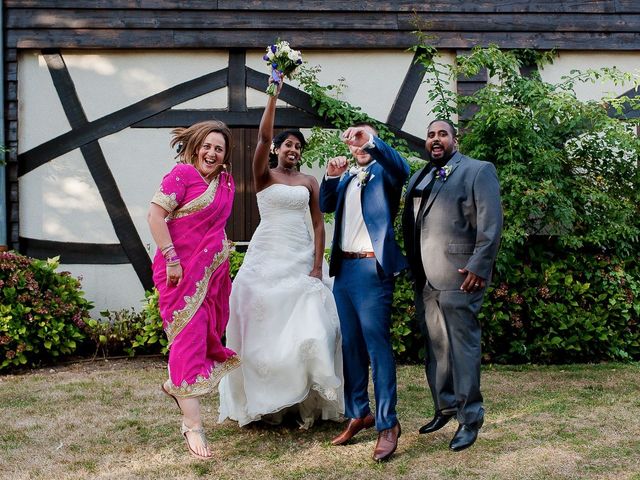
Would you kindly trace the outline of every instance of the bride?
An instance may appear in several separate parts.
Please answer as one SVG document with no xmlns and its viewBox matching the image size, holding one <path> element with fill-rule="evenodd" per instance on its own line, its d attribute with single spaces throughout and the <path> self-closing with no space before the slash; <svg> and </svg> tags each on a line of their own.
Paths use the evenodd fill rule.
<svg viewBox="0 0 640 480">
<path fill-rule="evenodd" d="M 257 145 L 253 161 L 253 173 L 261 221 L 249 245 L 242 265 L 233 283 L 230 301 L 230 319 L 226 331 L 227 347 L 233 349 L 242 359 L 242 366 L 225 377 L 220 384 L 220 423 L 229 418 L 238 422 L 240 426 L 259 420 L 274 424 L 280 423 L 285 413 L 296 412 L 301 429 L 310 428 L 316 418 L 340 420 L 344 409 L 341 344 L 338 316 L 332 292 L 323 281 L 324 223 L 319 207 L 319 184 L 313 176 L 300 173 L 297 169 L 305 143 L 304 137 L 299 130 L 286 130 L 272 139 L 276 102 L 283 83 L 281 78 L 275 96 L 269 96 L 259 128 Z M 310 210 L 314 236 L 312 240 L 305 220 L 307 209 Z M 269 168 L 269 156 L 278 166 Z"/>
</svg>

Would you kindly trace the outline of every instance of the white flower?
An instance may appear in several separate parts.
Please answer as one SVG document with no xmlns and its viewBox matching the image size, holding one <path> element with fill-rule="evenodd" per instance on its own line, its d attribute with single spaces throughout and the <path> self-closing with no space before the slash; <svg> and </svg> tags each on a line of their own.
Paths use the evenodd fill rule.
<svg viewBox="0 0 640 480">
<path fill-rule="evenodd" d="M 298 52 L 294 50 L 289 50 L 287 53 L 288 58 L 293 61 L 295 62 L 296 61 L 299 59 L 299 52 Z"/>
<path fill-rule="evenodd" d="M 287 54 L 292 51 L 291 50 L 290 46 L 287 44 L 283 44 L 285 45 L 280 45 L 278 49 L 278 53 L 282 53 Z"/>
<path fill-rule="evenodd" d="M 444 165 L 446 166 L 437 169 L 435 175 L 436 178 L 438 178 L 444 182 L 448 177 L 451 172 L 452 168 L 448 165 Z"/>
<path fill-rule="evenodd" d="M 351 175 L 355 175 L 356 177 L 358 187 L 363 187 L 367 184 L 369 180 L 373 179 L 375 175 L 370 175 L 369 170 L 361 167 L 354 166 L 350 168 L 349 173 Z"/>
</svg>

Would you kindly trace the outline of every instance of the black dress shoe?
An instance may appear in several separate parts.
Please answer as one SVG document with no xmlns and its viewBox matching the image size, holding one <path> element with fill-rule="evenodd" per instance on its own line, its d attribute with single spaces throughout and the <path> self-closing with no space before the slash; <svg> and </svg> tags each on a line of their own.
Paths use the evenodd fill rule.
<svg viewBox="0 0 640 480">
<path fill-rule="evenodd" d="M 444 427 L 452 418 L 456 416 L 455 412 L 448 414 L 443 414 L 440 412 L 436 412 L 434 418 L 428 423 L 420 428 L 419 431 L 420 434 L 432 433 Z"/>
<path fill-rule="evenodd" d="M 479 430 L 483 424 L 483 418 L 477 422 L 470 424 L 460 424 L 450 444 L 450 449 L 453 451 L 461 451 L 473 445 L 477 438 Z"/>
</svg>

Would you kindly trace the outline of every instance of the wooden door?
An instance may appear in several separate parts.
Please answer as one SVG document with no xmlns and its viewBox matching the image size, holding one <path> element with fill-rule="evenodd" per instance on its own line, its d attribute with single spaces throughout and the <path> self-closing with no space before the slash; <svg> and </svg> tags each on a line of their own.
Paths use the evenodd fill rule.
<svg viewBox="0 0 640 480">
<path fill-rule="evenodd" d="M 257 141 L 257 128 L 233 128 L 232 132 L 234 145 L 231 158 L 232 172 L 236 188 L 232 212 L 226 228 L 228 238 L 237 244 L 236 248 L 240 251 L 244 250 L 259 222 L 259 217 L 254 186 L 253 182 L 251 165 Z"/>
</svg>

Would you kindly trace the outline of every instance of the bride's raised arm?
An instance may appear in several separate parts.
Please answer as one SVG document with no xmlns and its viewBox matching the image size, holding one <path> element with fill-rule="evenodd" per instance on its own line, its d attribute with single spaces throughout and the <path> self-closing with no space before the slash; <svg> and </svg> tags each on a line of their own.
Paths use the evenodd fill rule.
<svg viewBox="0 0 640 480">
<path fill-rule="evenodd" d="M 273 137 L 273 129 L 277 98 L 281 90 L 283 83 L 282 76 L 274 96 L 267 95 L 267 101 L 259 127 L 257 143 L 252 165 L 255 189 L 257 193 L 269 185 L 271 175 L 269 167 L 269 155 Z M 269 83 L 273 82 L 270 76 Z"/>
</svg>

